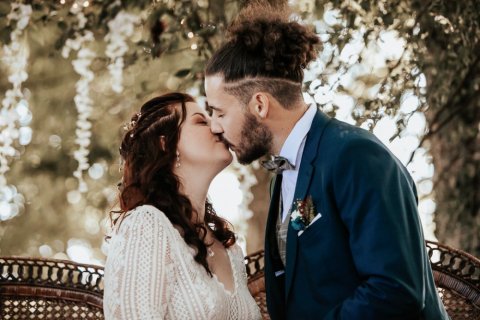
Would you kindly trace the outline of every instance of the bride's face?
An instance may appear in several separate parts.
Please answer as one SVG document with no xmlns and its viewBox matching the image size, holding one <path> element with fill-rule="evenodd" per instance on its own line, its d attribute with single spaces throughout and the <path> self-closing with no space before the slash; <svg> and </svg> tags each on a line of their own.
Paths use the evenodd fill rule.
<svg viewBox="0 0 480 320">
<path fill-rule="evenodd" d="M 220 137 L 212 133 L 210 127 L 211 120 L 207 113 L 197 103 L 189 102 L 185 104 L 187 113 L 181 128 L 180 137 L 177 148 L 180 155 L 180 166 L 191 166 L 199 170 L 212 169 L 218 172 L 222 170 L 232 162 L 232 155 L 224 143 L 220 141 Z"/>
</svg>

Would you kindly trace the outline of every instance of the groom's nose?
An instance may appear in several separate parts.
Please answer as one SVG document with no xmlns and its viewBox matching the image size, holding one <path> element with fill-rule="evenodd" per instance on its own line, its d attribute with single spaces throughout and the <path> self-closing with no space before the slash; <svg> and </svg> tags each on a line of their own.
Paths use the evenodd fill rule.
<svg viewBox="0 0 480 320">
<path fill-rule="evenodd" d="M 220 134 L 224 132 L 223 129 L 218 122 L 213 119 L 211 121 L 210 128 L 212 133 L 216 134 Z"/>
</svg>

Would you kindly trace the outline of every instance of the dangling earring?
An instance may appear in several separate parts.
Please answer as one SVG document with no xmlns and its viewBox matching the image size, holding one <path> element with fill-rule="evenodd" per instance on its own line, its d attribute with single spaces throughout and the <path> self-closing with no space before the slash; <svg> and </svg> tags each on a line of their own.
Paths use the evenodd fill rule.
<svg viewBox="0 0 480 320">
<path fill-rule="evenodd" d="M 176 168 L 180 167 L 181 163 L 180 165 L 180 155 L 178 151 L 176 151 L 176 162 L 175 167 L 178 167 Z"/>
</svg>

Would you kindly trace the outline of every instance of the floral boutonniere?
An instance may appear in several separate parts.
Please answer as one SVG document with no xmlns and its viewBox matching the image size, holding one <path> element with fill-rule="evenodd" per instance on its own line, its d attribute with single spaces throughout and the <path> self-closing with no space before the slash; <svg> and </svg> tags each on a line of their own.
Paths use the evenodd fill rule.
<svg viewBox="0 0 480 320">
<path fill-rule="evenodd" d="M 291 215 L 290 220 L 291 218 L 291 223 L 293 228 L 298 231 L 302 231 L 307 228 L 312 221 L 316 217 L 316 212 L 314 204 L 311 196 L 309 196 L 304 200 L 299 199 L 295 200 L 292 206 Z"/>
</svg>

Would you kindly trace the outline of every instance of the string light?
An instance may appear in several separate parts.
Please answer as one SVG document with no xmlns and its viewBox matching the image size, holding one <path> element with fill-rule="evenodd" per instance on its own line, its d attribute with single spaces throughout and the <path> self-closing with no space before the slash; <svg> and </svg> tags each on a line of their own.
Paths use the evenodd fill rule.
<svg viewBox="0 0 480 320">
<path fill-rule="evenodd" d="M 5 221 L 17 215 L 24 205 L 24 197 L 19 193 L 14 185 L 8 185 L 5 175 L 10 169 L 9 163 L 12 158 L 17 156 L 21 153 L 15 148 L 14 144 L 16 140 L 21 145 L 26 145 L 30 143 L 32 131 L 30 127 L 28 126 L 31 120 L 31 114 L 27 99 L 26 90 L 22 89 L 22 85 L 28 78 L 27 68 L 28 62 L 28 48 L 24 39 L 24 31 L 28 25 L 32 14 L 32 6 L 26 5 L 12 2 L 11 11 L 7 16 L 9 23 L 14 22 L 15 27 L 10 36 L 10 43 L 3 46 L 3 52 L 1 52 L 0 60 L 7 68 L 7 79 L 13 86 L 5 92 L 5 97 L 1 100 L 0 115 L 0 221 Z"/>
<path fill-rule="evenodd" d="M 191 45 L 191 49 L 194 50 L 196 50 L 198 47 L 199 46 L 195 43 Z"/>
</svg>

